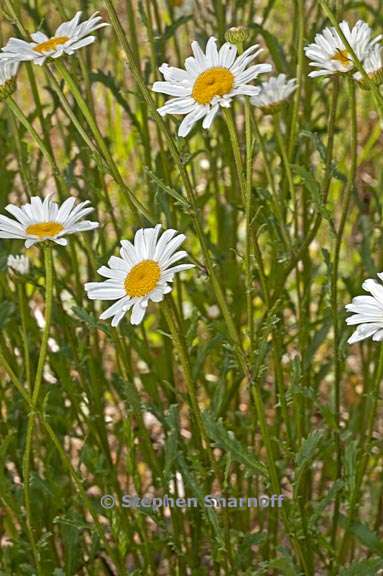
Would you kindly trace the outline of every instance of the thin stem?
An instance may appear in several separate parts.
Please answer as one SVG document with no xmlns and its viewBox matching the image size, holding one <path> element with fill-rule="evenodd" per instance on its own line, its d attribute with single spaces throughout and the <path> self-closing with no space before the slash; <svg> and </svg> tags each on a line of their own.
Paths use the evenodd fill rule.
<svg viewBox="0 0 383 576">
<path fill-rule="evenodd" d="M 242 201 L 245 206 L 246 203 L 246 184 L 244 176 L 244 169 L 241 154 L 240 146 L 237 134 L 237 132 L 232 115 L 231 110 L 224 108 L 223 111 L 224 118 L 229 132 L 230 140 L 235 162 L 242 198 Z"/>
<path fill-rule="evenodd" d="M 1 349 L 0 350 L 0 363 L 8 374 L 11 380 L 14 385 L 29 407 L 33 405 L 30 397 L 28 393 L 27 393 L 19 379 L 12 369 L 7 360 Z"/>
<path fill-rule="evenodd" d="M 19 308 L 21 320 L 21 329 L 24 351 L 25 375 L 31 394 L 32 392 L 32 386 L 31 369 L 30 354 L 28 334 L 28 329 L 25 298 L 24 285 L 17 283 L 17 291 L 19 304 Z"/>
<path fill-rule="evenodd" d="M 126 191 L 129 205 L 135 217 L 140 220 L 139 214 L 142 214 L 148 221 L 153 222 L 153 218 L 142 204 L 136 197 L 124 181 L 106 143 L 88 106 L 72 77 L 63 63 L 56 60 L 55 64 L 59 72 L 69 87 L 80 109 L 90 128 L 98 146 L 109 168 L 114 179 L 121 188 Z"/>
<path fill-rule="evenodd" d="M 253 350 L 254 330 L 253 292 L 252 271 L 252 245 L 251 241 L 252 231 L 252 162 L 253 158 L 252 154 L 253 148 L 252 144 L 251 117 L 250 102 L 246 98 L 245 105 L 245 131 L 246 153 L 246 202 L 245 206 L 246 218 L 246 288 L 247 304 L 248 326 L 250 349 Z M 264 291 L 268 292 L 265 286 Z M 258 240 L 256 239 L 256 245 Z"/>
<path fill-rule="evenodd" d="M 332 180 L 333 174 L 332 168 L 333 160 L 334 141 L 336 125 L 336 114 L 339 90 L 339 80 L 336 76 L 333 80 L 333 89 L 330 103 L 330 107 L 328 123 L 328 137 L 326 155 L 326 160 L 325 173 L 322 188 L 322 200 L 324 204 L 327 202 L 330 186 Z M 281 276 L 280 283 L 277 290 L 274 292 L 271 303 L 274 304 L 280 293 L 280 286 L 283 285 L 291 272 L 296 266 L 299 261 L 303 258 L 306 252 L 317 233 L 322 222 L 322 216 L 320 212 L 316 216 L 314 224 L 297 250 L 292 257 L 290 261 L 286 266 Z"/>
<path fill-rule="evenodd" d="M 250 349 L 252 350 L 253 335 L 254 331 L 253 324 L 252 273 L 251 261 L 252 257 L 251 230 L 251 204 L 252 160 L 252 146 L 250 105 L 248 100 L 245 101 L 245 129 L 246 151 L 246 172 L 244 169 L 237 132 L 232 115 L 230 110 L 224 108 L 224 117 L 228 129 L 238 177 L 243 203 L 245 207 L 246 221 L 246 237 L 245 260 L 246 288 L 247 318 L 248 333 L 250 344 Z M 256 236 L 254 241 L 257 242 Z"/>
<path fill-rule="evenodd" d="M 295 228 L 297 232 L 297 204 L 295 188 L 287 150 L 284 137 L 281 132 L 280 121 L 280 114 L 279 112 L 273 115 L 275 132 L 278 145 L 280 152 L 285 173 L 286 173 L 288 184 L 289 189 L 294 208 Z M 286 198 L 282 195 L 280 199 L 282 206 L 287 206 L 288 203 Z M 283 184 L 281 183 L 280 187 L 283 192 Z"/>
<path fill-rule="evenodd" d="M 26 513 L 26 523 L 32 548 L 35 563 L 38 574 L 42 573 L 40 566 L 40 558 L 34 537 L 32 521 L 30 490 L 30 471 L 33 433 L 36 413 L 44 368 L 47 352 L 49 335 L 51 320 L 53 292 L 53 273 L 52 248 L 49 243 L 44 246 L 45 278 L 46 276 L 45 295 L 45 323 L 39 356 L 37 369 L 32 393 L 31 410 L 28 416 L 28 420 L 25 447 L 23 459 L 23 477 L 24 497 Z"/>
<path fill-rule="evenodd" d="M 73 467 L 67 455 L 63 449 L 54 431 L 43 415 L 40 415 L 40 419 L 47 433 L 58 452 L 64 465 L 67 469 L 74 483 L 94 522 L 96 530 L 101 541 L 103 542 L 106 549 L 112 558 L 114 555 L 113 550 L 109 545 L 105 536 L 105 531 L 100 523 L 96 513 L 94 511 L 94 503 L 90 501 L 81 481 Z"/>
<path fill-rule="evenodd" d="M 35 142 L 40 149 L 43 155 L 48 162 L 55 176 L 60 183 L 61 187 L 65 190 L 66 185 L 58 169 L 57 165 L 48 148 L 38 134 L 28 119 L 19 107 L 15 100 L 11 97 L 6 99 L 7 105 L 11 111 L 32 137 Z"/>
<path fill-rule="evenodd" d="M 383 346 L 380 347 L 379 357 L 375 373 L 373 390 L 369 394 L 366 400 L 366 405 L 365 410 L 367 414 L 367 424 L 365 428 L 366 432 L 361 438 L 358 451 L 359 456 L 355 482 L 355 488 L 351 498 L 349 513 L 345 529 L 343 540 L 340 547 L 339 558 L 339 565 L 342 565 L 346 559 L 347 554 L 352 536 L 350 532 L 350 527 L 356 518 L 360 501 L 360 495 L 362 490 L 364 477 L 367 467 L 372 445 L 375 421 L 377 416 L 378 403 L 383 375 Z"/>
<path fill-rule="evenodd" d="M 45 274 L 46 281 L 45 288 L 45 323 L 39 356 L 38 363 L 34 385 L 32 399 L 32 403 L 35 408 L 38 404 L 39 396 L 47 352 L 48 344 L 52 313 L 53 291 L 53 269 L 52 246 L 48 241 L 44 247 L 44 252 Z"/>
<path fill-rule="evenodd" d="M 255 382 L 251 389 L 252 394 L 254 401 L 258 418 L 259 425 L 264 443 L 265 443 L 267 458 L 267 462 L 272 489 L 275 494 L 281 494 L 281 486 L 276 465 L 276 458 L 275 456 L 270 433 L 270 428 L 267 423 L 259 382 Z M 288 530 L 288 534 L 296 554 L 306 574 L 309 575 L 312 573 L 307 563 L 304 552 L 298 539 L 295 534 L 291 534 L 292 525 L 288 517 L 286 509 L 282 507 L 281 512 L 285 527 Z"/>
<path fill-rule="evenodd" d="M 209 445 L 208 437 L 204 429 L 200 410 L 193 380 L 190 361 L 186 344 L 184 337 L 179 327 L 174 308 L 174 304 L 169 298 L 164 301 L 164 314 L 170 330 L 176 350 L 180 359 L 184 374 L 186 386 L 190 400 L 192 412 L 199 432 L 200 438 L 202 438 L 207 446 Z M 202 444 L 200 447 L 203 448 Z"/>
<path fill-rule="evenodd" d="M 337 285 L 338 279 L 340 254 L 342 243 L 343 235 L 348 215 L 352 194 L 355 188 L 355 182 L 357 166 L 357 119 L 356 108 L 355 85 L 351 77 L 348 82 L 350 98 L 351 112 L 351 166 L 350 173 L 345 193 L 344 204 L 335 244 L 335 252 L 332 273 L 332 304 L 332 312 L 334 320 L 335 379 L 334 388 L 334 409 L 336 424 L 335 440 L 336 444 L 337 479 L 340 479 L 342 475 L 342 468 L 340 434 L 340 389 L 341 383 L 342 361 L 340 355 L 340 333 L 338 303 L 338 289 Z M 340 495 L 338 494 L 335 502 L 332 531 L 333 541 L 335 543 L 339 515 Z"/>
<path fill-rule="evenodd" d="M 278 228 L 281 238 L 285 245 L 285 247 L 291 249 L 291 241 L 284 223 L 280 206 L 276 194 L 276 189 L 274 179 L 270 169 L 271 164 L 269 156 L 266 149 L 264 138 L 259 128 L 257 119 L 254 115 L 253 120 L 253 124 L 263 159 L 264 167 L 268 184 L 272 193 L 270 195 L 271 199 L 272 209 L 276 218 Z"/>
<path fill-rule="evenodd" d="M 298 114 L 302 95 L 304 79 L 304 44 L 305 40 L 304 36 L 305 28 L 305 19 L 304 0 L 296 0 L 297 11 L 298 15 L 297 21 L 298 27 L 297 58 L 297 67 L 296 71 L 297 87 L 294 97 L 292 109 L 289 138 L 288 147 L 288 157 L 291 162 L 293 156 L 297 130 L 299 123 Z"/>
</svg>

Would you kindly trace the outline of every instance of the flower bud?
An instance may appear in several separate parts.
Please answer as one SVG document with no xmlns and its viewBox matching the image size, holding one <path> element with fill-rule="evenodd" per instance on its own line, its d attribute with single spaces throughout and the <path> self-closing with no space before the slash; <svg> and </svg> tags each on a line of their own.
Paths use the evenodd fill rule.
<svg viewBox="0 0 383 576">
<path fill-rule="evenodd" d="M 19 63 L 13 61 L 7 60 L 1 61 L 0 59 L 0 101 L 4 100 L 13 94 L 16 90 L 16 75 Z"/>
<path fill-rule="evenodd" d="M 233 44 L 241 44 L 245 43 L 249 40 L 250 36 L 250 31 L 247 27 L 243 26 L 233 27 L 227 30 L 225 34 L 225 40 Z"/>
</svg>

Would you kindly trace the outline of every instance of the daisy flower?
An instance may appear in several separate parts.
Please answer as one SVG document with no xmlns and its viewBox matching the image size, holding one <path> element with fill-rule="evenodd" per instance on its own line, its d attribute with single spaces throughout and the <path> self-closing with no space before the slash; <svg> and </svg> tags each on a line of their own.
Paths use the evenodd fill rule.
<svg viewBox="0 0 383 576">
<path fill-rule="evenodd" d="M 7 262 L 8 269 L 19 274 L 23 275 L 28 274 L 29 270 L 29 260 L 27 256 L 23 255 L 18 255 L 14 256 L 9 254 Z"/>
<path fill-rule="evenodd" d="M 367 295 L 358 296 L 353 299 L 351 304 L 346 305 L 346 310 L 354 314 L 348 317 L 345 322 L 349 325 L 358 325 L 356 329 L 347 342 L 351 344 L 365 339 L 371 337 L 375 341 L 383 341 L 383 285 L 374 279 L 368 279 L 361 285 L 365 291 L 371 294 Z M 383 281 L 383 273 L 378 273 L 379 280 Z"/>
<path fill-rule="evenodd" d="M 0 59 L 11 59 L 19 61 L 32 61 L 39 65 L 43 65 L 47 57 L 58 58 L 65 54 L 72 55 L 77 50 L 94 42 L 95 36 L 90 33 L 109 24 L 103 22 L 101 17 L 96 13 L 87 20 L 80 23 L 81 12 L 77 12 L 72 20 L 62 23 L 57 29 L 53 37 L 50 38 L 40 31 L 31 34 L 32 42 L 28 42 L 17 38 L 10 38 L 0 55 Z"/>
<path fill-rule="evenodd" d="M 325 76 L 337 73 L 346 73 L 350 71 L 355 67 L 352 58 L 335 28 L 326 28 L 320 33 L 316 34 L 314 42 L 305 47 L 306 56 L 311 60 L 310 65 L 320 69 L 310 73 L 309 77 Z M 366 58 L 372 47 L 383 37 L 380 35 L 371 40 L 372 31 L 368 24 L 359 20 L 351 30 L 347 21 L 341 22 L 340 27 L 350 45 L 357 57 L 361 62 Z"/>
<path fill-rule="evenodd" d="M 81 219 L 95 209 L 89 206 L 89 201 L 82 202 L 74 207 L 76 201 L 75 197 L 69 197 L 60 207 L 47 196 L 43 201 L 38 197 L 32 197 L 31 202 L 19 207 L 9 203 L 5 208 L 16 220 L 0 214 L 0 238 L 16 238 L 25 240 L 25 246 L 29 248 L 36 243 L 46 240 L 51 240 L 57 244 L 65 246 L 68 241 L 62 236 L 94 229 L 98 227 L 100 223 Z"/>
<path fill-rule="evenodd" d="M 383 82 L 383 74 L 382 51 L 382 47 L 379 45 L 374 45 L 368 54 L 363 62 L 363 66 L 365 71 L 369 77 L 372 81 L 379 85 Z M 354 74 L 354 78 L 359 82 L 363 83 L 364 81 L 363 77 L 360 71 L 359 71 Z"/>
<path fill-rule="evenodd" d="M 4 100 L 12 94 L 16 89 L 16 76 L 19 64 L 20 63 L 9 60 L 0 61 L 0 101 Z"/>
<path fill-rule="evenodd" d="M 276 77 L 273 77 L 261 84 L 261 90 L 259 94 L 251 98 L 251 103 L 255 106 L 260 108 L 265 112 L 272 112 L 278 110 L 283 101 L 288 99 L 291 94 L 297 89 L 296 79 L 287 80 L 287 76 L 284 74 L 280 74 Z"/>
<path fill-rule="evenodd" d="M 206 54 L 195 40 L 191 46 L 194 56 L 188 57 L 185 61 L 185 70 L 164 64 L 159 68 L 166 81 L 154 82 L 153 91 L 169 95 L 174 97 L 157 110 L 162 117 L 168 114 L 180 114 L 185 116 L 179 127 L 178 135 L 184 137 L 188 135 L 195 123 L 203 118 L 203 128 L 209 129 L 220 107 L 230 107 L 232 99 L 236 96 L 243 95 L 253 96 L 258 95 L 260 88 L 247 84 L 257 78 L 260 73 L 268 72 L 272 69 L 270 64 L 258 64 L 249 66 L 262 50 L 256 45 L 252 46 L 243 52 L 238 58 L 236 45 L 226 42 L 218 51 L 215 38 L 211 37 L 208 41 L 206 47 Z"/>
<path fill-rule="evenodd" d="M 108 280 L 101 282 L 91 282 L 84 284 L 88 297 L 92 300 L 118 300 L 101 314 L 100 319 L 104 320 L 113 317 L 112 326 L 117 326 L 128 310 L 132 309 L 130 322 L 134 325 L 140 324 L 144 317 L 149 301 L 158 302 L 162 301 L 165 294 L 171 292 L 172 288 L 169 284 L 173 281 L 175 273 L 192 268 L 193 264 L 174 264 L 188 255 L 185 251 L 177 251 L 185 239 L 184 234 L 179 234 L 173 229 L 168 229 L 159 237 L 161 225 L 157 225 L 153 228 L 140 229 L 135 233 L 134 244 L 127 240 L 121 240 L 120 257 L 112 256 L 108 262 L 109 267 L 103 266 L 97 271 Z"/>
</svg>

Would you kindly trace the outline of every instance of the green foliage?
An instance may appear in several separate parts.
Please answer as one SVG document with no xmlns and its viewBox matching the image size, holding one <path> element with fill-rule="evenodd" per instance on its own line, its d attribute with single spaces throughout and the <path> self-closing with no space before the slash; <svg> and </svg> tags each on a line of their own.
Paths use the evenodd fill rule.
<svg viewBox="0 0 383 576">
<path fill-rule="evenodd" d="M 52 291 L 42 243 L 25 250 L 22 240 L 0 238 L 0 576 L 216 576 L 236 574 L 246 576 L 376 576 L 383 570 L 381 443 L 383 353 L 379 341 L 349 347 L 344 305 L 363 293 L 362 282 L 383 269 L 382 232 L 382 95 L 352 83 L 352 72 L 327 79 L 311 78 L 304 48 L 333 17 L 329 2 L 259 0 L 195 0 L 193 13 L 174 5 L 174 0 L 24 1 L 3 0 L 0 10 L 2 46 L 11 36 L 26 39 L 35 30 L 51 33 L 81 7 L 86 18 L 97 10 L 110 26 L 96 31 L 94 44 L 38 66 L 25 62 L 18 73 L 18 88 L 12 98 L 0 103 L 0 216 L 9 203 L 19 206 L 33 196 L 51 193 L 61 202 L 71 195 L 90 202 L 100 229 L 68 236 L 68 246 L 51 245 L 54 271 Z M 182 115 L 159 116 L 155 111 L 169 99 L 150 90 L 161 79 L 160 64 L 183 68 L 195 39 L 204 47 L 211 35 L 222 45 L 227 28 L 246 25 L 251 39 L 238 52 L 258 42 L 264 50 L 250 65 L 271 62 L 274 72 L 297 78 L 298 88 L 272 118 L 250 104 L 247 97 L 233 98 L 230 109 L 220 110 L 208 131 L 198 122 L 187 138 L 177 136 Z M 142 325 L 132 326 L 128 312 L 116 329 L 99 315 L 111 302 L 88 300 L 84 283 L 102 280 L 97 270 L 118 254 L 121 239 L 133 240 L 136 230 L 158 224 L 185 233 L 184 249 L 195 268 L 174 278 L 172 294 L 149 306 Z M 383 22 L 378 3 L 336 3 L 338 21 L 365 19 L 376 36 Z M 236 499 L 284 496 L 281 506 L 205 507 L 206 494 Z M 191 501 L 192 505 L 126 508 L 123 495 Z M 8 254 L 28 254 L 30 269 L 25 276 L 8 270 Z M 115 506 L 103 507 L 102 495 L 112 495 Z M 254 86 L 269 77 L 260 73 Z"/>
</svg>

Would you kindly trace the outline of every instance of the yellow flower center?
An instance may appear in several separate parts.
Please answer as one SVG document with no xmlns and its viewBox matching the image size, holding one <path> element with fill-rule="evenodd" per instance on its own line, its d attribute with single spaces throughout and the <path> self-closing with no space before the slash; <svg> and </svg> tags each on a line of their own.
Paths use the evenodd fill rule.
<svg viewBox="0 0 383 576">
<path fill-rule="evenodd" d="M 42 223 L 33 224 L 27 227 L 26 233 L 30 235 L 37 236 L 40 238 L 48 238 L 53 237 L 60 233 L 64 228 L 60 223 L 54 222 L 44 222 Z"/>
<path fill-rule="evenodd" d="M 70 38 L 66 36 L 63 36 L 59 37 L 54 37 L 46 41 L 39 44 L 33 48 L 34 51 L 44 55 L 45 52 L 49 52 L 56 49 L 59 46 L 66 43 Z"/>
<path fill-rule="evenodd" d="M 158 263 L 152 260 L 144 260 L 132 267 L 125 280 L 124 285 L 127 295 L 131 297 L 140 297 L 145 296 L 151 292 L 156 286 L 160 277 L 161 271 Z"/>
<path fill-rule="evenodd" d="M 232 89 L 234 84 L 234 76 L 227 68 L 221 67 L 212 67 L 199 75 L 194 83 L 192 94 L 193 98 L 200 104 L 207 105 L 216 96 L 222 96 L 229 93 Z"/>
<path fill-rule="evenodd" d="M 350 58 L 348 52 L 345 50 L 337 50 L 335 54 L 333 55 L 331 59 L 341 63 L 342 65 L 347 66 L 350 62 Z"/>
</svg>

